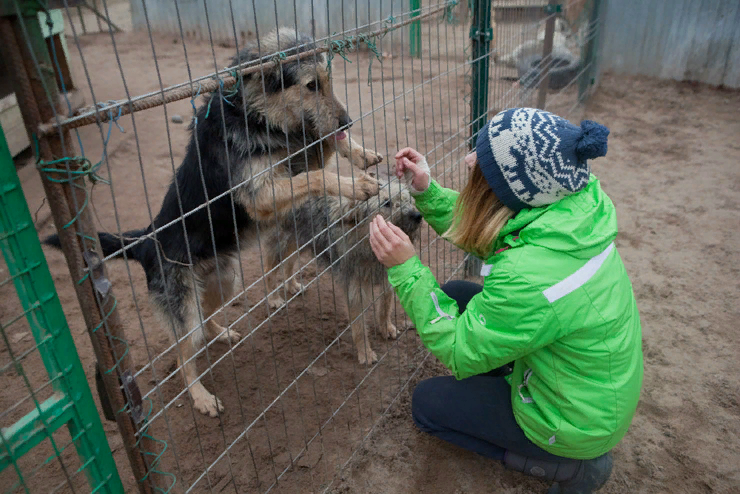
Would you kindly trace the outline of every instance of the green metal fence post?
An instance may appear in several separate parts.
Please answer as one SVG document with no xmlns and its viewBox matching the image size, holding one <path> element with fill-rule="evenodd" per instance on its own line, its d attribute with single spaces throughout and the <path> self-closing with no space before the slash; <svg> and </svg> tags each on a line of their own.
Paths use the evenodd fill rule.
<svg viewBox="0 0 740 494">
<path fill-rule="evenodd" d="M 70 274 L 75 281 L 73 285 L 101 371 L 103 393 L 100 400 L 110 402 L 139 491 L 143 494 L 151 494 L 154 490 L 169 491 L 176 480 L 174 475 L 156 469 L 167 444 L 145 433 L 149 426 L 146 408 L 152 403 L 142 401 L 133 373 L 135 369 L 122 321 L 116 307 L 116 299 L 106 273 L 101 249 L 96 240 L 98 236 L 88 204 L 87 178 L 91 173 L 84 160 L 76 155 L 68 129 L 48 136 L 37 138 L 37 159 L 47 164 L 39 171 Z M 12 69 L 10 73 L 29 135 L 36 136 L 38 126 L 55 118 L 60 99 L 55 67 L 40 25 L 38 14 L 43 5 L 33 0 L 14 0 L 10 2 L 0 0 L 0 7 L 10 3 L 14 9 L 0 19 L 0 48 L 4 60 Z M 122 388 L 123 376 L 127 376 L 126 391 Z M 57 175 L 65 178 L 53 179 Z"/>
<path fill-rule="evenodd" d="M 488 112 L 489 66 L 490 67 L 491 42 L 493 38 L 493 31 L 491 25 L 491 0 L 471 0 L 471 6 L 473 18 L 470 31 L 472 59 L 471 118 L 470 116 L 471 128 L 469 147 L 473 151 L 478 134 L 487 122 Z M 465 272 L 467 276 L 476 275 L 480 272 L 481 262 L 476 258 L 469 256 L 465 263 Z"/>
<path fill-rule="evenodd" d="M 410 56 L 414 58 L 421 58 L 421 21 L 413 21 L 409 26 Z M 421 4 L 421 0 L 410 0 L 411 17 L 418 17 L 420 14 Z"/>
<path fill-rule="evenodd" d="M 0 126 L 0 247 L 43 362 L 56 393 L 40 404 L 35 400 L 35 409 L 17 422 L 1 431 L 3 447 L 0 451 L 0 471 L 13 464 L 19 479 L 19 487 L 27 488 L 18 461 L 21 456 L 52 435 L 54 431 L 66 425 L 73 440 L 93 492 L 110 493 L 124 493 L 123 487 L 72 337 L 35 229 L 33 220 L 25 199 L 3 131 Z M 17 487 L 6 486 L 12 492 Z"/>
<path fill-rule="evenodd" d="M 598 42 L 600 35 L 601 24 L 600 20 L 601 0 L 592 0 L 592 8 L 586 35 L 588 40 L 583 53 L 582 66 L 586 68 L 581 75 L 578 82 L 579 93 L 578 96 L 578 101 L 584 102 L 585 93 L 595 84 Z"/>
<path fill-rule="evenodd" d="M 486 124 L 488 112 L 488 91 L 490 56 L 490 47 L 493 36 L 491 25 L 491 0 L 472 0 L 473 19 L 470 32 L 472 51 L 472 80 L 471 103 L 471 140 L 469 146 L 471 150 L 474 148 L 476 139 L 479 132 Z"/>
</svg>

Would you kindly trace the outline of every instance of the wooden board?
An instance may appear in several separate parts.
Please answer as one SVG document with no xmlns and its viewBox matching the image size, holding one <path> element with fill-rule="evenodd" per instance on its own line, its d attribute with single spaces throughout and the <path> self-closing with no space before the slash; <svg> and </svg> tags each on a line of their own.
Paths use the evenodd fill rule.
<svg viewBox="0 0 740 494">
<path fill-rule="evenodd" d="M 0 123 L 6 138 L 12 157 L 16 156 L 30 145 L 30 141 L 28 137 L 22 116 L 14 92 L 0 100 Z"/>
<path fill-rule="evenodd" d="M 76 6 L 85 4 L 85 0 L 48 0 L 47 6 L 50 10 L 55 9 L 63 9 L 67 7 L 71 8 Z M 16 15 L 17 10 L 13 0 L 0 0 L 0 15 L 7 16 Z"/>
</svg>

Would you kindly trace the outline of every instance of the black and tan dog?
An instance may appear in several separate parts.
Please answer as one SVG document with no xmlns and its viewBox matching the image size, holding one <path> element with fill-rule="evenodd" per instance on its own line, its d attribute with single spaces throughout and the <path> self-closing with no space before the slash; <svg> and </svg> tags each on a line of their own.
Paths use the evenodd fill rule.
<svg viewBox="0 0 740 494">
<path fill-rule="evenodd" d="M 293 275 L 298 257 L 295 251 L 310 252 L 317 256 L 318 265 L 325 268 L 330 266 L 342 292 L 347 294 L 347 306 L 353 341 L 361 364 L 371 364 L 377 361 L 377 356 L 370 346 L 363 311 L 381 292 L 380 317 L 376 319 L 381 334 L 387 338 L 396 338 L 397 332 L 391 317 L 391 305 L 394 291 L 388 282 L 386 268 L 376 259 L 369 242 L 369 226 L 374 216 L 380 214 L 395 224 L 412 239 L 417 238 L 422 216 L 415 208 L 407 188 L 395 179 L 388 184 L 383 184 L 379 194 L 366 200 L 351 200 L 335 197 L 312 198 L 295 210 L 295 217 L 288 215 L 266 234 L 267 281 L 268 291 L 273 293 L 268 298 L 269 307 L 276 308 L 285 303 L 280 290 L 275 290 L 280 269 L 274 269 L 283 261 L 285 267 L 286 289 L 289 294 L 295 294 L 302 288 Z"/>
<path fill-rule="evenodd" d="M 271 224 L 310 198 L 326 195 L 364 200 L 378 193 L 378 181 L 363 172 L 349 178 L 321 170 L 336 152 L 350 160 L 354 166 L 364 169 L 381 161 L 382 157 L 351 140 L 345 131 L 352 123 L 346 108 L 334 95 L 325 55 L 314 55 L 289 63 L 263 65 L 262 71 L 245 76 L 237 92 L 228 98 L 218 92 L 212 93 L 198 110 L 184 160 L 178 168 L 154 222 L 144 229 L 126 232 L 120 237 L 107 233 L 100 233 L 101 248 L 106 256 L 123 257 L 122 248 L 145 269 L 151 302 L 170 326 L 182 349 L 178 362 L 196 409 L 214 418 L 223 408 L 221 401 L 209 392 L 199 380 L 194 355 L 204 345 L 205 331 L 209 338 L 238 339 L 238 334 L 224 329 L 209 318 L 223 303 L 232 300 L 237 269 L 235 263 L 241 249 L 255 244 L 258 223 Z M 308 37 L 282 27 L 240 53 L 232 61 L 232 66 L 282 51 L 288 56 L 316 48 Z M 59 248 L 59 238 L 55 235 L 45 241 Z M 311 144 L 309 148 L 286 161 L 288 156 Z"/>
</svg>

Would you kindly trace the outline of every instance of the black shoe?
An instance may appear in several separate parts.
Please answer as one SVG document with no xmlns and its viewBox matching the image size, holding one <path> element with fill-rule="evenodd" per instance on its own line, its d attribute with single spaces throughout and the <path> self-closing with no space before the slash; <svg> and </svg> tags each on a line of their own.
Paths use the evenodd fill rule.
<svg viewBox="0 0 740 494">
<path fill-rule="evenodd" d="M 582 462 L 580 467 L 576 473 L 571 479 L 555 483 L 548 491 L 547 494 L 590 494 L 595 492 L 605 485 L 612 472 L 613 460 L 611 451 L 595 459 Z"/>
</svg>

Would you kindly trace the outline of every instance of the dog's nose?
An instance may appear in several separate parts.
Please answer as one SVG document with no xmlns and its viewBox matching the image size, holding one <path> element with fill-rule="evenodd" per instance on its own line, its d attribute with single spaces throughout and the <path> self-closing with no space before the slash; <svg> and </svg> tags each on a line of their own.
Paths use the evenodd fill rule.
<svg viewBox="0 0 740 494">
<path fill-rule="evenodd" d="M 423 217 L 419 212 L 413 211 L 410 215 L 411 220 L 418 223 L 419 221 L 420 223 Z"/>
<path fill-rule="evenodd" d="M 348 128 L 352 126 L 352 120 L 348 114 L 344 112 L 339 118 L 339 124 L 340 128 L 348 127 Z"/>
</svg>

